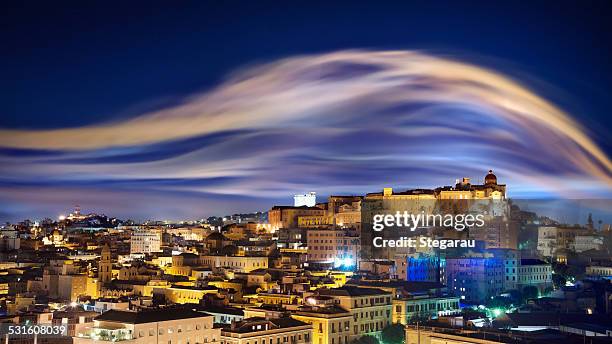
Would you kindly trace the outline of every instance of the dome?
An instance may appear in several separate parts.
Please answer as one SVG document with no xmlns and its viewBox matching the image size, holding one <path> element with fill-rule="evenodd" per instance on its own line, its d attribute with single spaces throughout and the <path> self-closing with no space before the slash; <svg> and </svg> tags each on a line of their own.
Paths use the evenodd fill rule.
<svg viewBox="0 0 612 344">
<path fill-rule="evenodd" d="M 485 185 L 496 184 L 497 184 L 497 179 L 496 175 L 494 175 L 492 170 L 489 170 L 487 175 L 485 177 L 484 182 L 485 180 Z"/>
</svg>

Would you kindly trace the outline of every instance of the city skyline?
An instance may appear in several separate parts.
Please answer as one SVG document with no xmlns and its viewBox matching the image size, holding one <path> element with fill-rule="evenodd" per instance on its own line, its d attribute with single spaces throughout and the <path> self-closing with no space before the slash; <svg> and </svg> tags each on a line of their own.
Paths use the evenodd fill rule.
<svg viewBox="0 0 612 344">
<path fill-rule="evenodd" d="M 153 0 L 146 2 L 5 2 L 0 8 L 0 341 L 9 344 L 151 344 L 492 344 L 609 343 L 612 338 L 612 99 L 612 1 L 493 2 L 489 1 L 381 2 L 186 1 L 174 3 Z"/>
<path fill-rule="evenodd" d="M 531 211 L 540 216 L 547 217 L 562 224 L 571 225 L 585 225 L 590 218 L 605 224 L 612 223 L 612 211 L 611 213 L 612 199 L 572 199 L 552 198 L 522 199 L 508 198 L 523 211 Z M 5 222 L 18 222 L 23 220 L 40 221 L 45 219 L 58 220 L 64 220 L 69 214 L 91 214 L 104 215 L 114 219 L 125 221 L 129 220 L 137 223 L 158 222 L 165 222 L 169 224 L 184 223 L 203 221 L 211 217 L 217 217 L 221 218 L 244 214 L 267 213 L 266 208 L 244 211 L 230 211 L 226 213 L 220 213 L 208 214 L 200 217 L 168 218 L 157 217 L 143 218 L 135 217 L 127 210 L 128 217 L 120 214 L 109 213 L 101 209 L 95 209 L 86 206 L 82 208 L 80 204 L 73 204 L 74 208 L 58 206 L 61 210 L 54 214 L 50 214 L 46 216 L 32 216 Z M 294 207 L 306 206 L 315 208 L 327 204 L 327 200 L 331 197 L 363 197 L 371 193 L 370 192 L 362 194 L 353 193 L 345 195 L 319 195 L 315 192 L 308 192 L 309 195 L 297 194 L 293 196 Z M 415 190 L 419 192 L 447 187 L 457 187 L 452 185 L 439 185 L 433 188 L 400 189 L 395 191 L 404 192 Z M 292 207 L 291 197 L 287 197 L 276 204 L 287 207 Z M 310 196 L 308 201 L 303 200 L 303 196 Z M 480 183 L 478 177 L 474 183 Z"/>
</svg>

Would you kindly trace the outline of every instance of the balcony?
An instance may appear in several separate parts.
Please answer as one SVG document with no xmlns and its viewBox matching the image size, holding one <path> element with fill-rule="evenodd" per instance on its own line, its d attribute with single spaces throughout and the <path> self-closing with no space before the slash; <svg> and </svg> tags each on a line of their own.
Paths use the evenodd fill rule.
<svg viewBox="0 0 612 344">
<path fill-rule="evenodd" d="M 93 328 L 87 337 L 97 341 L 119 342 L 130 341 L 134 339 L 131 330 L 123 329 L 115 329 L 97 328 Z"/>
</svg>

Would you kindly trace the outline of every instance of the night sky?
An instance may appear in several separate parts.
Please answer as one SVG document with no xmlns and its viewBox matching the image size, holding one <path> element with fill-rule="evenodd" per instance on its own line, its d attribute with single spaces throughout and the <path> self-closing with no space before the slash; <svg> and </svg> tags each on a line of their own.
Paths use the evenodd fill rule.
<svg viewBox="0 0 612 344">
<path fill-rule="evenodd" d="M 612 3 L 601 0 L 587 4 L 538 1 L 534 4 L 501 4 L 497 2 L 418 2 L 397 4 L 377 2 L 218 2 L 182 2 L 180 6 L 150 2 L 111 3 L 3 3 L 0 12 L 0 109 L 0 221 L 54 217 L 79 204 L 85 210 L 138 219 L 189 219 L 239 212 L 266 210 L 273 204 L 291 204 L 293 192 L 317 191 L 321 195 L 379 191 L 384 185 L 401 188 L 446 186 L 463 176 L 479 179 L 492 167 L 502 182 L 508 182 L 511 197 L 607 197 L 612 196 L 610 163 L 612 118 L 609 114 L 612 84 Z M 527 94 L 502 80 L 488 78 L 488 72 L 507 78 L 531 93 Z M 558 112 L 531 98 L 532 94 L 557 106 Z M 508 99 L 491 100 L 497 94 Z"/>
</svg>

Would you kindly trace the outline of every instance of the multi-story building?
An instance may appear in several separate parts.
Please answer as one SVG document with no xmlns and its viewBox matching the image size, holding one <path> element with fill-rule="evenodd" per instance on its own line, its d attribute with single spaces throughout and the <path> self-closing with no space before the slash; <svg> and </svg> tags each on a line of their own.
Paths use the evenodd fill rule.
<svg viewBox="0 0 612 344">
<path fill-rule="evenodd" d="M 397 278 L 403 280 L 418 282 L 436 282 L 445 283 L 445 259 L 439 255 L 433 254 L 416 253 L 406 256 L 400 256 L 395 259 Z"/>
<path fill-rule="evenodd" d="M 504 290 L 504 282 L 505 278 L 504 271 L 504 259 L 488 252 L 470 252 L 466 254 L 458 257 L 446 257 L 446 280 L 450 292 L 459 296 L 465 302 L 478 303 L 482 303 L 487 300 L 492 296 L 496 296 Z"/>
<path fill-rule="evenodd" d="M 576 236 L 579 236 L 588 234 L 588 230 L 584 228 L 576 227 L 543 226 L 538 228 L 538 240 L 537 249 L 540 254 L 545 257 L 555 257 L 558 250 L 571 250 L 575 248 Z"/>
<path fill-rule="evenodd" d="M 392 293 L 381 289 L 373 288 L 363 288 L 352 286 L 342 286 L 344 287 L 333 289 L 321 289 L 317 291 L 320 296 L 327 296 L 335 299 L 338 305 L 349 312 L 353 316 L 352 327 L 349 336 L 349 342 L 364 335 L 371 335 L 379 338 L 382 329 L 391 324 L 392 316 Z"/>
<path fill-rule="evenodd" d="M 100 314 L 93 311 L 85 311 L 78 307 L 68 307 L 63 310 L 54 311 L 53 315 L 52 324 L 59 326 L 63 325 L 67 327 L 66 335 L 72 337 L 84 335 L 93 324 L 93 319 Z"/>
<path fill-rule="evenodd" d="M 360 240 L 357 231 L 353 230 L 335 229 L 311 229 L 307 231 L 308 263 L 318 263 L 329 264 L 335 267 L 355 267 L 358 261 L 360 249 Z"/>
<path fill-rule="evenodd" d="M 93 326 L 89 332 L 82 337 L 73 337 L 74 344 L 102 343 L 125 342 L 137 344 L 164 343 L 219 343 L 221 336 L 221 330 L 213 327 L 213 316 L 202 312 L 197 312 L 190 309 L 151 309 L 153 310 L 130 311 L 110 310 L 95 318 Z"/>
<path fill-rule="evenodd" d="M 186 240 L 199 241 L 203 241 L 207 236 L 210 232 L 210 227 L 181 227 L 179 228 L 170 228 L 165 231 L 167 234 L 179 236 Z"/>
<path fill-rule="evenodd" d="M 206 294 L 217 294 L 218 290 L 217 288 L 211 286 L 205 287 L 192 287 L 175 285 L 170 287 L 162 287 L 153 289 L 153 294 L 163 295 L 166 301 L 170 303 L 177 304 L 184 304 L 188 303 L 199 304 Z"/>
<path fill-rule="evenodd" d="M 290 317 L 273 318 L 269 319 L 261 317 L 251 317 L 226 325 L 221 328 L 221 344 L 307 344 L 311 343 L 312 333 L 312 325 L 306 323 Z"/>
<path fill-rule="evenodd" d="M 446 316 L 459 313 L 461 312 L 460 305 L 460 297 L 448 295 L 433 295 L 424 294 L 420 295 L 413 295 L 409 297 L 405 297 L 397 298 L 392 301 L 393 305 L 393 311 L 392 315 L 393 323 L 397 323 L 405 325 L 417 320 L 425 320 L 440 316 Z"/>
<path fill-rule="evenodd" d="M 310 207 L 314 207 L 316 204 L 316 192 L 309 192 L 305 194 L 298 194 L 294 195 L 294 206 L 297 207 L 305 206 Z"/>
<path fill-rule="evenodd" d="M 249 272 L 256 269 L 268 268 L 268 257 L 233 256 L 225 256 L 209 255 L 200 257 L 201 264 L 207 266 L 214 268 L 228 268 L 242 272 Z"/>
<path fill-rule="evenodd" d="M 590 277 L 594 277 L 612 279 L 612 263 L 607 263 L 609 264 L 591 265 L 586 266 L 585 276 L 586 275 Z"/>
<path fill-rule="evenodd" d="M 305 250 L 307 242 L 307 228 L 283 228 L 278 231 L 278 236 L 277 247 L 283 249 L 287 249 L 296 250 L 303 249 Z"/>
<path fill-rule="evenodd" d="M 161 235 L 158 231 L 151 229 L 147 230 L 136 230 L 132 232 L 130 240 L 130 254 L 143 253 L 151 253 L 160 252 L 161 244 Z"/>
<path fill-rule="evenodd" d="M 224 306 L 225 307 L 210 305 L 205 305 L 205 312 L 213 316 L 214 316 L 214 324 L 229 324 L 240 321 L 244 319 L 244 310 L 239 308 Z"/>
<path fill-rule="evenodd" d="M 585 251 L 594 250 L 601 250 L 604 246 L 604 237 L 600 235 L 592 234 L 588 235 L 575 235 L 574 242 L 572 248 L 575 252 L 580 253 Z"/>
<path fill-rule="evenodd" d="M 403 236 L 413 236 L 418 234 L 404 227 L 393 227 L 381 232 L 374 231 L 373 226 L 374 215 L 403 213 L 416 214 L 483 214 L 485 223 L 481 228 L 472 228 L 466 231 L 470 239 L 479 240 L 485 242 L 487 248 L 517 248 L 517 227 L 511 226 L 508 220 L 508 213 L 509 209 L 506 197 L 506 185 L 497 183 L 497 178 L 490 169 L 484 180 L 484 184 L 472 184 L 470 178 L 464 178 L 453 186 L 445 186 L 432 189 L 418 189 L 396 192 L 391 188 L 384 188 L 382 192 L 367 194 L 361 205 L 362 222 L 361 227 L 361 236 L 363 256 L 367 258 L 374 258 L 393 259 L 394 255 L 411 253 L 404 248 L 376 247 L 372 245 L 374 237 L 382 237 L 386 239 L 397 239 Z"/>
<path fill-rule="evenodd" d="M 508 221 L 508 217 L 504 216 L 486 216 L 484 228 L 474 228 L 468 232 L 470 240 L 472 239 L 484 242 L 486 248 L 518 249 L 518 227 L 514 222 Z M 508 203 L 502 202 L 505 206 Z"/>
<path fill-rule="evenodd" d="M 483 302 L 489 297 L 498 295 L 501 291 L 522 290 L 528 286 L 535 286 L 542 292 L 552 285 L 552 268 L 550 264 L 541 260 L 521 258 L 519 251 L 507 249 L 490 249 L 482 252 L 472 252 L 463 256 L 446 258 L 447 281 L 451 291 L 456 295 L 462 296 L 464 300 L 474 302 Z"/>
<path fill-rule="evenodd" d="M 359 229 L 361 224 L 361 201 L 362 197 L 358 196 L 330 196 L 327 203 L 317 205 L 318 208 L 326 210 L 323 214 L 303 215 L 298 216 L 298 227 L 303 228 L 312 228 L 333 227 Z"/>
<path fill-rule="evenodd" d="M 347 286 L 358 286 L 361 288 L 372 288 L 382 290 L 388 292 L 393 295 L 392 306 L 392 322 L 397 323 L 406 324 L 412 321 L 428 319 L 439 316 L 451 315 L 460 311 L 459 305 L 460 297 L 458 296 L 449 294 L 446 286 L 436 281 L 418 281 L 392 280 L 384 280 L 376 279 L 368 280 L 363 278 L 358 280 L 351 280 L 347 282 Z"/>
<path fill-rule="evenodd" d="M 58 298 L 68 302 L 77 301 L 80 296 L 84 296 L 90 294 L 88 287 L 89 283 L 95 280 L 89 277 L 85 272 L 83 268 L 71 260 L 53 260 L 44 268 L 41 288 L 50 298 Z"/>
<path fill-rule="evenodd" d="M 552 286 L 552 266 L 548 263 L 538 259 L 520 259 L 520 265 L 518 266 L 517 287 L 516 289 L 521 290 L 528 286 L 536 286 L 540 292 L 544 292 L 547 288 Z"/>
<path fill-rule="evenodd" d="M 14 250 L 20 250 L 20 241 L 19 232 L 12 227 L 11 225 L 6 228 L 0 228 L 0 252 L 4 252 Z"/>
<path fill-rule="evenodd" d="M 257 295 L 257 302 L 262 304 L 275 305 L 294 305 L 301 304 L 302 300 L 301 295 L 294 293 L 265 292 L 259 292 Z"/>
<path fill-rule="evenodd" d="M 354 228 L 359 229 L 361 225 L 361 200 L 350 203 L 352 204 L 344 204 L 339 206 L 337 210 L 334 214 L 334 219 L 336 226 L 344 228 Z"/>
<path fill-rule="evenodd" d="M 326 212 L 324 208 L 302 206 L 298 207 L 290 206 L 274 206 L 268 213 L 268 219 L 271 229 L 275 231 L 282 228 L 294 228 L 298 227 L 298 220 L 300 216 L 324 216 Z"/>
<path fill-rule="evenodd" d="M 94 307 L 94 311 L 101 313 L 105 312 L 112 309 L 119 310 L 128 310 L 130 305 L 128 298 L 123 299 L 113 298 L 100 298 L 95 301 Z"/>
<path fill-rule="evenodd" d="M 60 299 L 65 300 L 72 302 L 78 301 L 79 297 L 87 295 L 87 284 L 88 276 L 84 274 L 71 274 L 67 275 L 58 275 L 58 290 Z"/>
<path fill-rule="evenodd" d="M 465 331 L 461 329 L 453 328 L 440 328 L 409 325 L 406 328 L 405 344 L 436 344 L 440 343 L 449 344 L 492 344 L 515 343 L 521 343 L 521 341 L 517 341 L 516 337 L 511 336 L 507 333 L 500 332 L 486 333 L 484 335 L 479 331 Z"/>
<path fill-rule="evenodd" d="M 312 340 L 312 344 L 348 344 L 353 321 L 353 317 L 351 313 L 337 305 L 334 298 L 327 296 L 311 296 L 306 298 L 305 305 L 292 312 L 292 317 L 296 319 L 312 325 L 313 329 Z"/>
<path fill-rule="evenodd" d="M 343 195 L 339 196 L 337 195 L 333 195 L 328 197 L 328 211 L 335 214 L 342 212 L 342 207 L 348 206 L 355 209 L 359 209 L 363 196 L 348 195 Z"/>
</svg>

